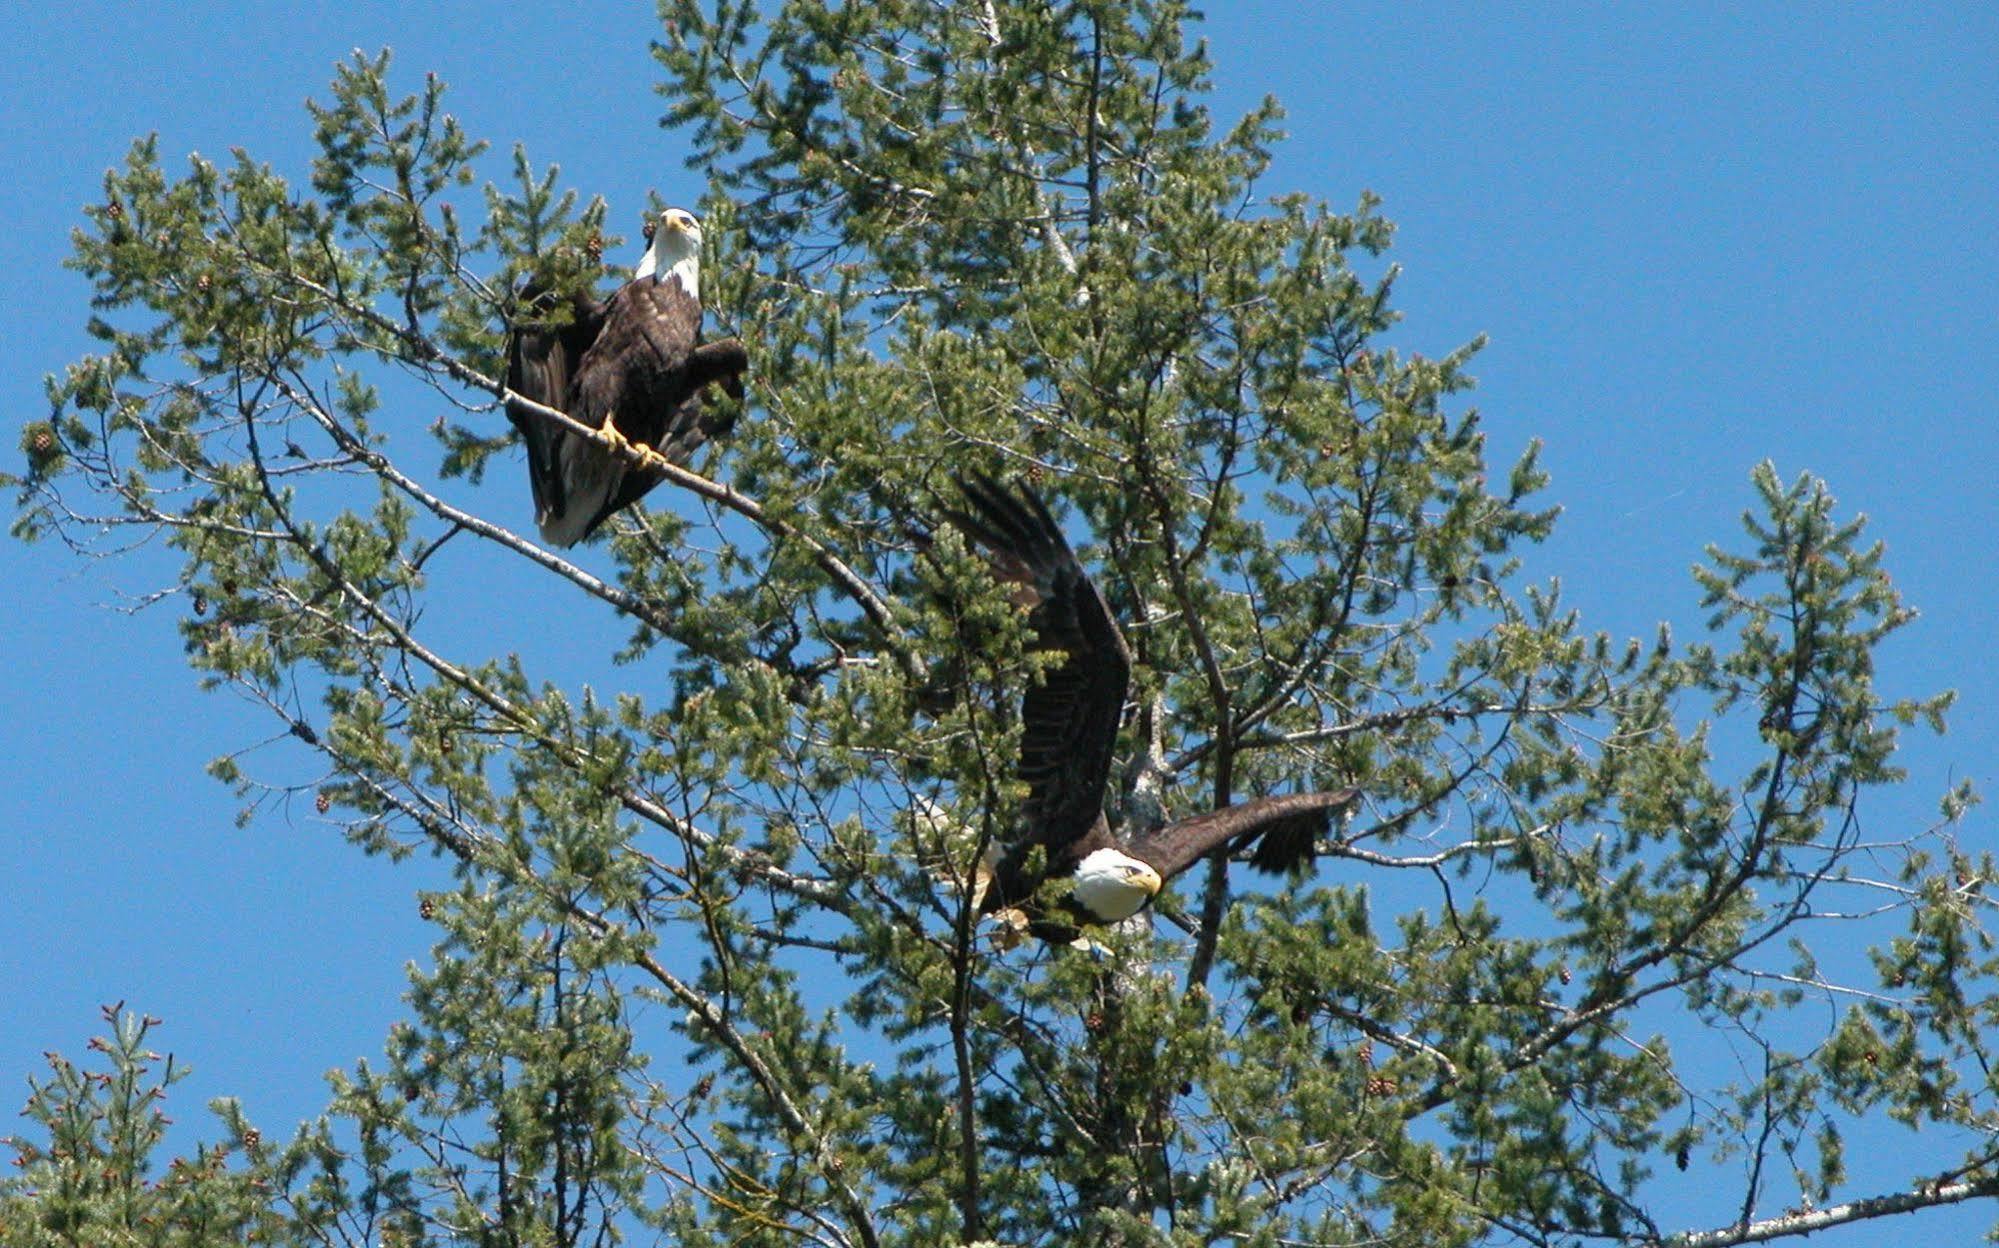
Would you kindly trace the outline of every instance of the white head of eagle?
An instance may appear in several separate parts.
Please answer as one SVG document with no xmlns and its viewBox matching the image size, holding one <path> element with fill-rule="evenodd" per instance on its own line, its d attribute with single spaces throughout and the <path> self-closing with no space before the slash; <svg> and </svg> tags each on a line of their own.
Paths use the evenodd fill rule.
<svg viewBox="0 0 1999 1248">
<path fill-rule="evenodd" d="M 1078 865 L 1073 878 L 1073 897 L 1083 907 L 1103 923 L 1117 923 L 1137 913 L 1160 891 L 1163 882 L 1156 870 L 1144 862 L 1114 848 L 1100 848 L 1085 856 Z"/>
<path fill-rule="evenodd" d="M 677 278 L 689 297 L 699 300 L 699 258 L 703 237 L 700 223 L 692 213 L 680 208 L 669 208 L 651 227 L 648 247 L 634 273 L 634 281 L 649 278 L 661 281 Z"/>
</svg>

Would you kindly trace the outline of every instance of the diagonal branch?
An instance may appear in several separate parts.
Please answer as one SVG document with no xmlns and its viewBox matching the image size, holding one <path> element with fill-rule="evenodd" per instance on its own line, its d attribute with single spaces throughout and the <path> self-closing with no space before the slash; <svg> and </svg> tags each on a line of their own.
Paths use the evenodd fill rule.
<svg viewBox="0 0 1999 1248">
<path fill-rule="evenodd" d="M 1730 1227 L 1673 1235 L 1647 1248 L 1730 1248 L 1734 1245 L 1767 1242 L 1781 1238 L 1807 1235 L 1826 1229 L 1999 1195 L 1999 1178 L 1988 1177 L 1969 1181 L 1941 1183 L 1919 1182 L 1915 1190 L 1862 1198 L 1824 1209 L 1793 1212 L 1760 1221 L 1746 1221 Z"/>
</svg>

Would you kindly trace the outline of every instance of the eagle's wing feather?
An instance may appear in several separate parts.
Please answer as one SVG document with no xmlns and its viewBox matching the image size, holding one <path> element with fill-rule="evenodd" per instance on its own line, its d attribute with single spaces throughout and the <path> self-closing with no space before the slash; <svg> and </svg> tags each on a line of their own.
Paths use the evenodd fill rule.
<svg viewBox="0 0 1999 1248">
<path fill-rule="evenodd" d="M 507 341 L 507 385 L 518 395 L 544 407 L 568 412 L 570 382 L 579 362 L 601 330 L 606 306 L 580 291 L 570 298 L 566 324 L 549 324 L 559 303 L 557 295 L 531 279 L 519 292 L 518 304 L 527 318 L 514 326 Z M 520 433 L 528 455 L 531 488 L 538 523 L 546 523 L 565 508 L 560 466 L 562 445 L 574 435 L 544 416 L 512 403 L 506 409 L 510 421 Z"/>
<path fill-rule="evenodd" d="M 1005 860 L 1018 860 L 1030 846 L 1046 846 L 1050 874 L 1070 869 L 1090 849 L 1110 842 L 1103 821 L 1103 800 L 1130 675 L 1131 655 L 1104 598 L 1082 569 L 1045 504 L 1025 485 L 1011 491 L 989 477 L 977 476 L 958 481 L 969 510 L 944 509 L 961 530 L 990 553 L 997 575 L 1021 588 L 1024 605 L 1030 605 L 1035 648 L 1063 655 L 1024 695 L 1019 776 L 1028 784 L 1019 839 L 1008 845 Z"/>
<path fill-rule="evenodd" d="M 732 430 L 737 412 L 732 408 L 719 414 L 705 409 L 701 393 L 709 384 L 719 384 L 727 395 L 740 403 L 745 393 L 741 378 L 748 365 L 747 351 L 740 340 L 732 338 L 699 345 L 688 357 L 684 382 L 686 397 L 674 411 L 655 448 L 672 463 L 683 464 L 709 439 L 723 436 Z"/>
<path fill-rule="evenodd" d="M 718 383 L 733 398 L 741 401 L 744 393 L 740 375 L 748 368 L 748 352 L 741 340 L 734 337 L 701 344 L 693 350 L 688 359 L 687 385 L 696 392 L 710 383 Z"/>
<path fill-rule="evenodd" d="M 1126 848 L 1131 855 L 1147 863 L 1166 881 L 1210 854 L 1254 843 L 1249 862 L 1257 868 L 1274 873 L 1288 872 L 1311 862 L 1318 839 L 1330 830 L 1332 817 L 1360 799 L 1358 788 L 1257 799 L 1169 824 L 1134 839 Z"/>
</svg>

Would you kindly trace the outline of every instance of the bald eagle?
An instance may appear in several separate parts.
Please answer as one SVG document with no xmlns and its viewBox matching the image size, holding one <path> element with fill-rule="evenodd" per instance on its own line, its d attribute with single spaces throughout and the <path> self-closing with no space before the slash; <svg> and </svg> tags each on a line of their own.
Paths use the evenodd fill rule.
<svg viewBox="0 0 1999 1248">
<path fill-rule="evenodd" d="M 709 438 L 726 432 L 729 422 L 704 411 L 700 391 L 713 382 L 740 401 L 747 353 L 739 339 L 700 344 L 699 259 L 702 231 L 694 215 L 676 207 L 648 225 L 648 247 L 630 282 L 602 302 L 578 292 L 560 317 L 555 294 L 531 282 L 519 294 L 530 320 L 516 326 L 508 341 L 508 387 L 518 395 L 600 429 L 617 442 L 648 448 L 673 463 L 682 463 Z M 512 402 L 507 412 L 526 445 L 537 522 L 544 541 L 565 548 L 588 536 L 613 513 L 635 502 L 661 480 L 661 474 Z"/>
<path fill-rule="evenodd" d="M 1307 863 L 1335 814 L 1352 806 L 1361 796 L 1357 788 L 1262 798 L 1118 838 L 1111 830 L 1102 805 L 1130 676 L 1131 654 L 1104 597 L 1081 567 L 1044 503 L 1025 485 L 1010 490 L 988 476 L 959 479 L 967 510 L 944 508 L 946 516 L 988 553 L 996 575 L 1017 587 L 1016 601 L 1029 608 L 1034 647 L 1063 656 L 1024 696 L 1018 774 L 1028 787 L 1016 836 L 994 847 L 978 909 L 983 914 L 1030 905 L 1045 880 L 1071 875 L 1074 884 L 1060 905 L 1079 922 L 1106 924 L 1122 921 L 1144 908 L 1168 881 L 1211 854 L 1251 847 L 1251 865 L 1277 874 Z M 1073 938 L 1068 928 L 1030 913 L 1031 929 L 1049 939 Z"/>
</svg>

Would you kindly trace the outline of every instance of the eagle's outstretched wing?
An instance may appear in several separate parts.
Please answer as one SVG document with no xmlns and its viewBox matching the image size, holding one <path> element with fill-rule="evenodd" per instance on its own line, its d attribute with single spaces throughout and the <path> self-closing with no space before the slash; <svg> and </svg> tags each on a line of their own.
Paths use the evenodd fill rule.
<svg viewBox="0 0 1999 1248">
<path fill-rule="evenodd" d="M 1009 489 L 988 476 L 959 479 L 967 510 L 945 509 L 945 514 L 970 538 L 988 551 L 998 577 L 1020 587 L 1019 601 L 1030 607 L 1035 647 L 1064 657 L 1024 694 L 1019 775 L 1028 785 L 1019 836 L 1005 846 L 994 905 L 1016 900 L 1007 868 L 1033 846 L 1046 846 L 1048 874 L 1066 873 L 1091 849 L 1110 844 L 1103 822 L 1103 801 L 1130 675 L 1130 652 L 1101 593 L 1080 566 L 1045 504 L 1025 485 Z"/>
<path fill-rule="evenodd" d="M 1332 792 L 1315 792 L 1263 798 L 1174 822 L 1130 840 L 1126 851 L 1150 866 L 1166 881 L 1217 850 L 1232 850 L 1251 845 L 1250 865 L 1277 874 L 1309 864 L 1318 840 L 1328 832 L 1334 815 L 1352 806 L 1361 796 L 1360 790 L 1351 788 Z"/>
</svg>

